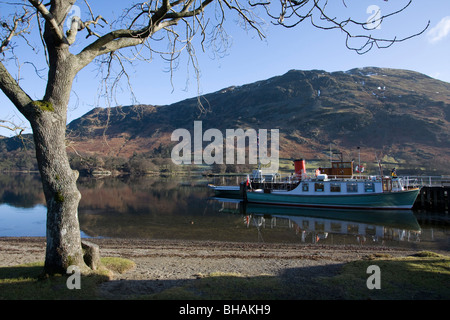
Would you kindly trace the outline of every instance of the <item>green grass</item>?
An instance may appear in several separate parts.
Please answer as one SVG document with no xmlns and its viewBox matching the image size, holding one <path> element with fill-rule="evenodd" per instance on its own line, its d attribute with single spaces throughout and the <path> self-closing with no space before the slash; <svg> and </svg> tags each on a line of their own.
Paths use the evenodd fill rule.
<svg viewBox="0 0 450 320">
<path fill-rule="evenodd" d="M 174 287 L 153 295 L 147 296 L 148 299 L 161 299 L 168 300 L 175 299 L 198 300 L 244 300 L 248 299 L 265 300 L 276 299 L 284 294 L 282 293 L 283 285 L 279 278 L 267 275 L 262 275 L 255 277 L 248 277 L 238 273 L 231 273 L 213 272 L 189 283 L 180 287 Z"/>
<path fill-rule="evenodd" d="M 413 256 L 395 258 L 381 254 L 374 254 L 363 259 L 345 264 L 338 271 L 328 275 L 323 272 L 316 276 L 311 276 L 306 269 L 289 270 L 297 275 L 287 278 L 282 275 L 278 277 L 263 274 L 251 277 L 236 273 L 211 272 L 186 281 L 181 285 L 173 286 L 157 293 L 132 296 L 137 299 L 192 300 L 239 300 L 250 299 L 265 300 L 288 299 L 336 299 L 359 300 L 376 299 L 429 300 L 450 300 L 450 257 L 430 252 L 420 252 Z M 66 284 L 68 274 L 42 278 L 43 263 L 38 263 L 11 267 L 0 267 L 0 299 L 44 299 L 48 300 L 65 299 L 102 299 L 97 288 L 100 284 L 110 279 L 108 271 L 104 270 L 89 276 L 81 276 L 81 290 L 68 290 Z M 134 267 L 134 262 L 119 258 L 102 258 L 102 262 L 108 270 L 122 273 Z M 371 265 L 377 265 L 380 269 L 380 277 L 381 289 L 368 289 L 366 282 L 369 276 L 366 269 Z"/>
<path fill-rule="evenodd" d="M 430 252 L 424 251 L 412 256 L 398 258 L 394 258 L 384 255 L 373 255 L 364 260 L 357 261 L 346 264 L 339 275 L 335 277 L 321 280 L 323 284 L 331 287 L 344 289 L 342 298 L 347 299 L 372 299 L 393 300 L 397 299 L 406 300 L 438 300 L 450 298 L 450 257 Z M 380 269 L 380 280 L 381 288 L 368 290 L 366 281 L 371 274 L 367 274 L 367 268 L 371 265 L 377 265 Z"/>
<path fill-rule="evenodd" d="M 21 265 L 10 267 L 0 267 L 0 300 L 57 300 L 78 299 L 89 300 L 98 298 L 97 288 L 101 283 L 109 280 L 111 275 L 111 271 L 121 273 L 135 266 L 133 262 L 127 259 L 115 258 L 101 258 L 104 267 L 88 276 L 81 276 L 81 289 L 68 289 L 67 284 L 70 275 L 65 275 L 43 276 L 43 269 L 44 263 L 42 262 Z"/>
<path fill-rule="evenodd" d="M 131 269 L 135 267 L 135 263 L 134 262 L 130 260 L 117 257 L 102 257 L 101 261 L 104 267 L 113 272 L 122 274 Z"/>
</svg>

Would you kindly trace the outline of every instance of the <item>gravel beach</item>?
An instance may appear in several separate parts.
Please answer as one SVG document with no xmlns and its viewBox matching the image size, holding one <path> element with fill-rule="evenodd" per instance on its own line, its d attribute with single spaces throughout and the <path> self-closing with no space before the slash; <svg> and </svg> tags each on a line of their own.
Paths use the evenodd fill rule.
<svg viewBox="0 0 450 320">
<path fill-rule="evenodd" d="M 244 243 L 202 241 L 148 240 L 122 239 L 89 239 L 89 241 L 99 245 L 101 256 L 108 257 L 116 256 L 132 260 L 136 263 L 136 267 L 123 274 L 116 275 L 114 279 L 101 285 L 102 296 L 106 298 L 120 299 L 138 295 L 159 292 L 173 286 L 179 286 L 184 283 L 215 272 L 230 274 L 238 274 L 249 277 L 256 276 L 271 276 L 280 277 L 289 282 L 291 277 L 297 281 L 314 281 L 315 277 L 336 275 L 344 263 L 361 259 L 375 253 L 382 253 L 394 256 L 405 256 L 415 253 L 410 250 L 368 246 L 335 246 L 292 244 Z M 45 252 L 45 238 L 12 238 L 0 238 L 0 266 L 11 266 L 44 260 Z"/>
</svg>

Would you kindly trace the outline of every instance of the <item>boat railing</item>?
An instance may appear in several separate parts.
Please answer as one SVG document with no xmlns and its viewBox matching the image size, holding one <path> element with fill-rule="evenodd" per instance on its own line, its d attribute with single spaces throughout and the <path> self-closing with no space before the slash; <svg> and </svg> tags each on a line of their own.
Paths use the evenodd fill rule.
<svg viewBox="0 0 450 320">
<path fill-rule="evenodd" d="M 433 187 L 435 187 L 450 186 L 450 176 L 447 176 L 443 175 L 441 176 L 401 176 L 400 178 L 403 180 L 405 187 L 410 188 Z"/>
<path fill-rule="evenodd" d="M 440 176 L 398 176 L 397 178 L 401 179 L 404 187 L 409 189 L 412 188 L 431 187 L 450 186 L 450 175 L 442 175 Z M 278 175 L 272 180 L 261 179 L 260 181 L 254 181 L 267 185 L 277 184 L 282 188 L 288 189 L 292 188 L 292 185 L 296 185 L 299 183 L 299 179 L 295 175 L 289 174 L 284 175 Z M 228 185 L 232 184 L 239 185 L 239 183 L 252 176 L 248 175 L 222 176 L 214 176 L 214 185 Z M 328 180 L 381 180 L 381 176 L 363 175 L 356 174 L 349 176 L 328 176 Z M 307 179 L 315 179 L 315 176 L 308 176 Z"/>
<path fill-rule="evenodd" d="M 218 186 L 237 185 L 238 185 L 243 181 L 245 180 L 248 175 L 244 174 L 234 175 L 221 175 L 217 174 L 212 176 L 213 179 L 212 184 Z"/>
<path fill-rule="evenodd" d="M 443 175 L 439 176 L 396 176 L 396 178 L 401 179 L 405 187 L 414 188 L 412 187 L 419 188 L 425 186 L 450 186 L 450 175 Z M 373 180 L 371 181 L 385 179 L 389 176 L 369 175 L 365 175 L 353 174 L 355 175 L 342 176 L 338 176 L 328 175 L 328 180 Z M 280 181 L 286 180 L 298 182 L 295 176 L 290 176 L 287 178 L 280 177 Z M 315 179 L 315 176 L 309 176 L 308 179 Z"/>
</svg>

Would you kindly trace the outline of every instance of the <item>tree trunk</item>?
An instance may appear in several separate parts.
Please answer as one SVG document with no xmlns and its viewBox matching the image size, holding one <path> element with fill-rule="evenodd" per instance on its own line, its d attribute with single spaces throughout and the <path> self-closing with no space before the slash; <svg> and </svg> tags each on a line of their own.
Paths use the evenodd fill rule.
<svg viewBox="0 0 450 320">
<path fill-rule="evenodd" d="M 37 160 L 42 180 L 47 206 L 47 228 L 46 238 L 47 242 L 45 264 L 45 271 L 50 274 L 57 273 L 65 273 L 70 265 L 84 266 L 78 217 L 78 206 L 81 196 L 77 188 L 76 183 L 78 172 L 71 169 L 69 163 L 66 151 L 65 138 L 66 122 L 51 110 L 44 110 L 32 124 Z M 41 109 L 50 108 L 42 105 Z"/>
<path fill-rule="evenodd" d="M 57 273 L 65 273 L 69 265 L 77 265 L 82 272 L 87 271 L 87 267 L 83 260 L 83 254 L 78 216 L 78 206 L 81 196 L 76 184 L 78 172 L 71 169 L 68 158 L 65 145 L 67 111 L 73 80 L 75 75 L 72 57 L 65 44 L 59 47 L 55 46 L 49 51 L 50 63 L 47 88 L 43 101 L 33 101 L 35 113 L 29 118 L 33 131 L 37 161 L 41 177 L 47 205 L 47 221 L 45 271 L 50 274 Z"/>
</svg>

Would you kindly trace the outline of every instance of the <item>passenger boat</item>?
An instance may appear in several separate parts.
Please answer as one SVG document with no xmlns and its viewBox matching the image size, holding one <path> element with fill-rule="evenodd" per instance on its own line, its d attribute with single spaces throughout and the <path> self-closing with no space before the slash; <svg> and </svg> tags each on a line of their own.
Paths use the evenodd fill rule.
<svg viewBox="0 0 450 320">
<path fill-rule="evenodd" d="M 263 179 L 252 179 L 248 177 L 239 187 L 235 186 L 221 187 L 211 186 L 215 192 L 217 196 L 226 196 L 239 197 L 249 203 L 290 206 L 322 208 L 347 209 L 369 209 L 373 210 L 382 209 L 386 210 L 399 209 L 411 209 L 414 204 L 420 190 L 417 188 L 409 189 L 404 186 L 402 179 L 396 176 L 362 176 L 353 174 L 353 162 L 332 161 L 331 168 L 318 168 L 314 177 L 310 177 L 306 174 L 305 159 L 294 160 L 295 170 L 295 175 L 286 180 L 274 181 L 267 181 Z"/>
</svg>

